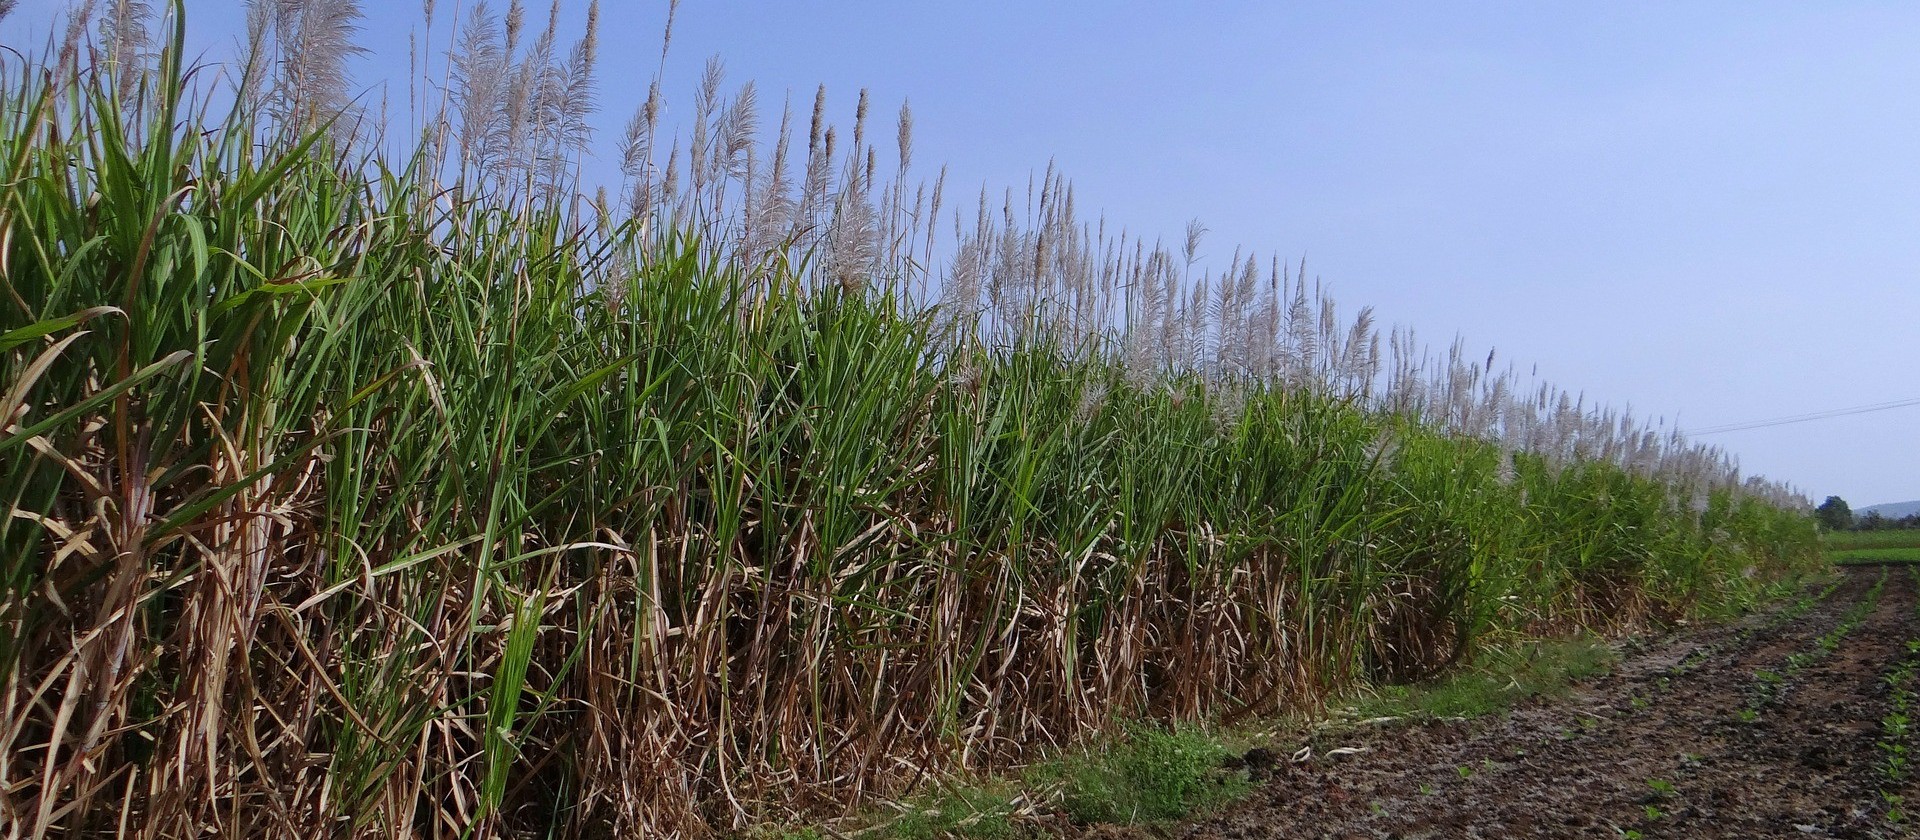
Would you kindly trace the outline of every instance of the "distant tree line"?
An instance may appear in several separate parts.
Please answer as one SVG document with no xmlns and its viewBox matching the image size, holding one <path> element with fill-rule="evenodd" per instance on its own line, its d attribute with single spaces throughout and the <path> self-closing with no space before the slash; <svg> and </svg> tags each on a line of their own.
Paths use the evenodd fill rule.
<svg viewBox="0 0 1920 840">
<path fill-rule="evenodd" d="M 1920 512 L 1901 517 L 1887 517 L 1877 511 L 1869 511 L 1863 515 L 1856 516 L 1846 501 L 1839 496 L 1829 496 L 1816 509 L 1815 514 L 1822 528 L 1829 531 L 1842 530 L 1866 531 L 1920 529 Z"/>
</svg>

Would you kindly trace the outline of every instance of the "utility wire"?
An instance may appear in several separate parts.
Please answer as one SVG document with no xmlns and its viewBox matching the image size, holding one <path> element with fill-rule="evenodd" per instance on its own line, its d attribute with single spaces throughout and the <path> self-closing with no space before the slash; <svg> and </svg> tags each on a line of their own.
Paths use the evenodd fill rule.
<svg viewBox="0 0 1920 840">
<path fill-rule="evenodd" d="M 1895 409 L 1920 405 L 1920 397 L 1883 403 L 1822 411 L 1767 420 L 1723 425 L 1688 431 L 1689 436 L 1699 436 L 1785 425 Z"/>
</svg>

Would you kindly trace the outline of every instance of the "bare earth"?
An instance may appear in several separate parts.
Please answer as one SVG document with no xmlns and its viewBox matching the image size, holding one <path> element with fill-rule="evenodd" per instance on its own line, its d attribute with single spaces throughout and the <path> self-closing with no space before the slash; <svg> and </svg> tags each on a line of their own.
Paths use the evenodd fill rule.
<svg viewBox="0 0 1920 840">
<path fill-rule="evenodd" d="M 1916 815 L 1899 824 L 1889 820 L 1882 790 L 1905 796 L 1909 809 L 1920 808 L 1920 793 L 1912 777 L 1890 782 L 1880 739 L 1892 696 L 1884 678 L 1907 654 L 1906 641 L 1920 638 L 1914 581 L 1905 568 L 1848 568 L 1839 589 L 1797 618 L 1777 611 L 1733 625 L 1668 638 L 1627 656 L 1612 674 L 1583 687 L 1568 700 L 1537 703 L 1479 720 L 1372 726 L 1316 738 L 1311 759 L 1294 763 L 1287 754 L 1297 743 L 1253 756 L 1257 765 L 1272 757 L 1269 781 L 1254 797 L 1223 813 L 1160 836 L 1215 838 L 1845 837 L 1864 838 L 1915 836 Z M 1828 654 L 1817 640 L 1843 623 L 1848 609 L 1863 603 L 1885 573 L 1881 602 Z M 1340 747 L 1361 749 L 1357 754 L 1329 755 Z M 1094 830 L 1114 837 L 1139 833 Z"/>
</svg>

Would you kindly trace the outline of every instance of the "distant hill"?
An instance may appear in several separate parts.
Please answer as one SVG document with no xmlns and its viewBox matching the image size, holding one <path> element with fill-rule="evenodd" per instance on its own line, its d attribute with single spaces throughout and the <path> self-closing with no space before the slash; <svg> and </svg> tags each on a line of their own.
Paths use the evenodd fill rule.
<svg viewBox="0 0 1920 840">
<path fill-rule="evenodd" d="M 1853 510 L 1856 517 L 1864 516 L 1870 512 L 1878 512 L 1881 516 L 1889 518 L 1900 518 L 1920 513 L 1920 500 L 1878 504 Z"/>
</svg>

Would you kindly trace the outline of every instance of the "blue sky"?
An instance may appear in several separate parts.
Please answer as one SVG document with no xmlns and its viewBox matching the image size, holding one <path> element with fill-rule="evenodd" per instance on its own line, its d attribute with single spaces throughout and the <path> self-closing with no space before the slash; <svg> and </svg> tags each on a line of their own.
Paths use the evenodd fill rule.
<svg viewBox="0 0 1920 840">
<path fill-rule="evenodd" d="M 1223 263 L 1237 245 L 1306 260 L 1349 309 L 1365 304 L 1442 345 L 1456 333 L 1606 402 L 1698 428 L 1920 396 L 1920 55 L 1920 3 L 1635 2 L 1595 3 L 966 2 L 962 3 L 685 0 L 664 79 L 670 107 L 686 104 L 705 59 L 722 55 L 733 83 L 755 80 L 765 102 L 789 93 L 802 111 L 823 81 L 844 123 L 860 88 L 871 88 L 880 115 L 912 99 L 918 169 L 948 164 L 960 193 L 1021 184 L 1053 159 L 1076 183 L 1080 207 L 1101 207 L 1113 223 L 1173 241 L 1193 217 L 1211 228 L 1206 252 Z M 1920 498 L 1920 407 L 1715 436 L 1749 469 L 1860 504 Z M 667 2 L 614 2 L 603 9 L 600 144 L 605 157 L 655 69 Z M 366 57 L 354 72 L 376 102 L 384 80 L 403 80 L 419 3 L 367 3 Z M 189 1 L 190 36 L 210 60 L 228 57 L 245 11 L 239 0 Z M 66 1 L 24 0 L 0 36 L 14 46 L 40 43 Z M 443 50 L 455 0 L 440 0 L 434 39 Z M 577 33 L 586 2 L 567 0 L 564 13 Z"/>
</svg>

